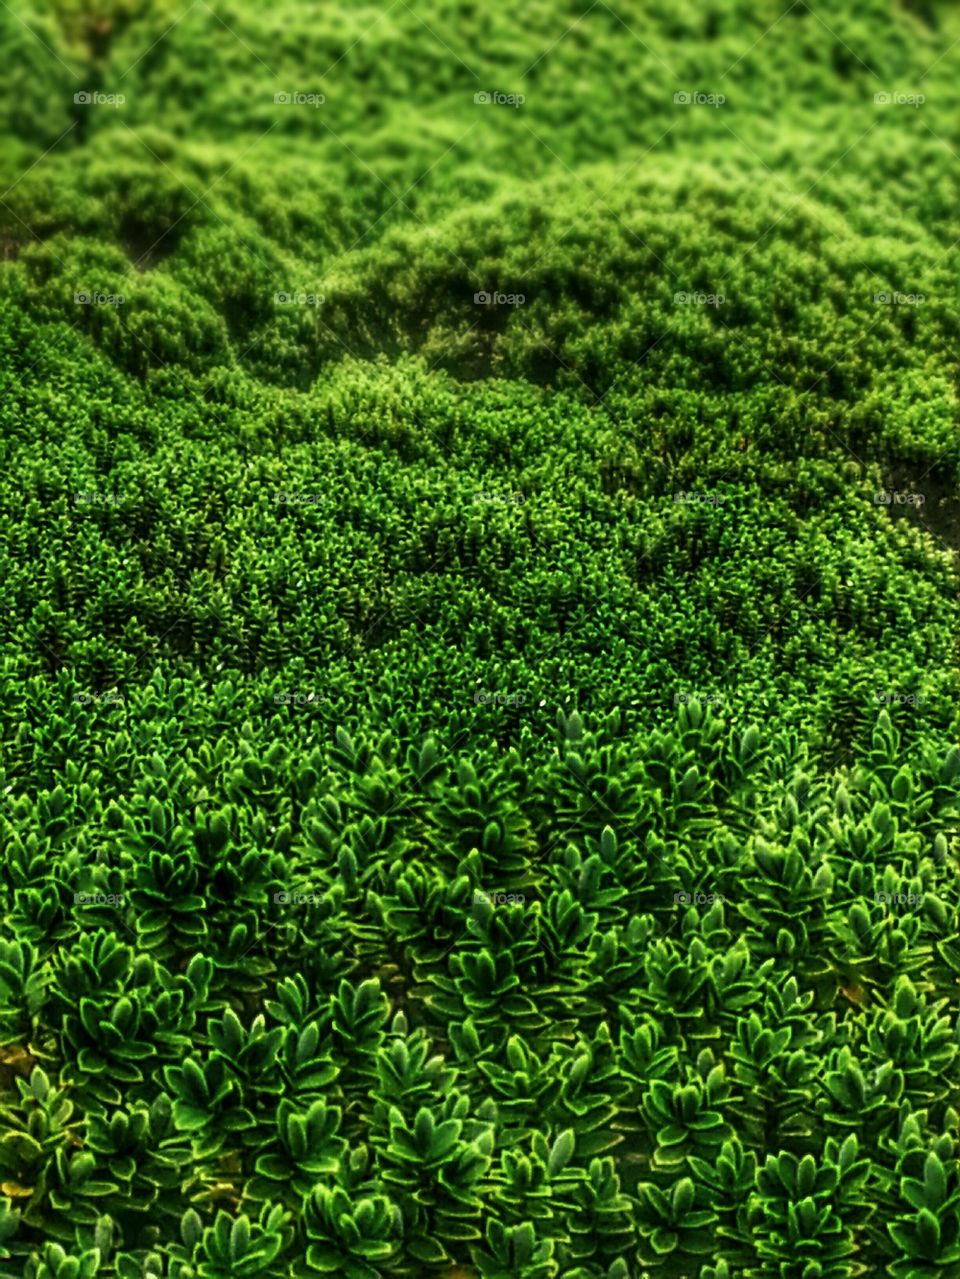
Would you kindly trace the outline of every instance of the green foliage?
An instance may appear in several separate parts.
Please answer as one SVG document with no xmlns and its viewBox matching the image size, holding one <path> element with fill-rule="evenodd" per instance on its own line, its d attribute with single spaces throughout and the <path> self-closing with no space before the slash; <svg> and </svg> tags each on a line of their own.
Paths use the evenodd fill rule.
<svg viewBox="0 0 960 1279">
<path fill-rule="evenodd" d="M 960 16 L 938 1 L 785 6 L 777 0 L 646 0 L 641 4 L 176 5 L 170 0 L 16 0 L 0 5 L 0 116 L 11 141 L 0 160 L 0 842 L 0 1279 L 839 1279 L 960 1275 L 958 623 L 956 181 Z M 915 107 L 875 97 L 923 89 Z"/>
</svg>

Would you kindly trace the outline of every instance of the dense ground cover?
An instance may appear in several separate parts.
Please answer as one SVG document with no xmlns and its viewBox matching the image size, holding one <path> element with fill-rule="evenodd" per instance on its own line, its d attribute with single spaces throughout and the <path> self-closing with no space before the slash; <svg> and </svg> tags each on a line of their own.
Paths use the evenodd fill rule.
<svg viewBox="0 0 960 1279">
<path fill-rule="evenodd" d="M 960 21 L 947 6 L 668 3 L 285 5 L 68 4 L 2 6 L 0 115 L 12 140 L 0 159 L 0 579 L 4 580 L 0 784 L 0 1274 L 35 1279 L 332 1275 L 545 1279 L 926 1277 L 960 1275 L 960 1096 L 956 546 L 960 545 L 956 368 Z"/>
</svg>

